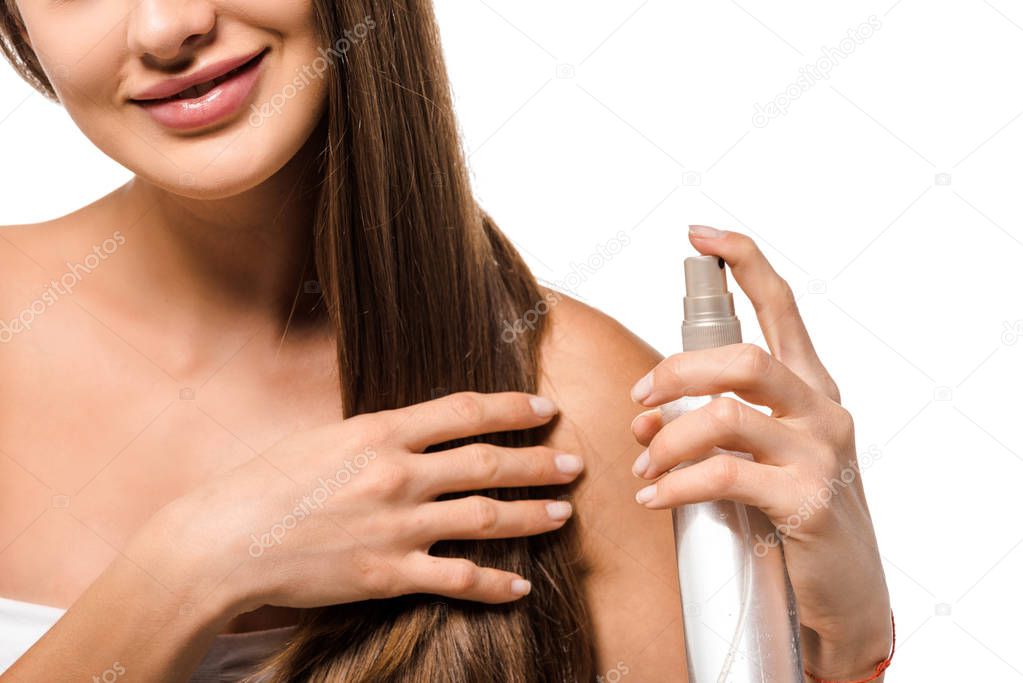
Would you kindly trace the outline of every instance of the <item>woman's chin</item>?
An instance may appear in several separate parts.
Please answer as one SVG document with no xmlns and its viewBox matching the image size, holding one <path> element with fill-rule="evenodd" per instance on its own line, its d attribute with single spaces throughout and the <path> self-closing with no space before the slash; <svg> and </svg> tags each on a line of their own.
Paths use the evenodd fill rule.
<svg viewBox="0 0 1023 683">
<path fill-rule="evenodd" d="M 167 192 L 197 200 L 217 200 L 239 195 L 259 185 L 279 171 L 287 162 L 285 153 L 280 161 L 258 152 L 259 146 L 237 144 L 219 154 L 190 155 L 186 157 L 167 157 L 157 168 L 150 164 L 137 166 L 131 169 L 135 174 Z"/>
</svg>

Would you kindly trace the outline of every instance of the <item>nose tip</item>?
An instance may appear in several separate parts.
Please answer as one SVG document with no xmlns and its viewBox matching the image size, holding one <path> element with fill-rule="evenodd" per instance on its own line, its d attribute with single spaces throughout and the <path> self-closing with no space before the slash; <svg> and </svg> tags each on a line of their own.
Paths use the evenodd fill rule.
<svg viewBox="0 0 1023 683">
<path fill-rule="evenodd" d="M 205 0 L 142 0 L 134 6 L 127 18 L 127 43 L 132 53 L 143 58 L 148 57 L 161 63 L 176 62 L 189 55 L 195 48 L 211 39 L 217 23 L 217 14 L 211 3 Z"/>
</svg>

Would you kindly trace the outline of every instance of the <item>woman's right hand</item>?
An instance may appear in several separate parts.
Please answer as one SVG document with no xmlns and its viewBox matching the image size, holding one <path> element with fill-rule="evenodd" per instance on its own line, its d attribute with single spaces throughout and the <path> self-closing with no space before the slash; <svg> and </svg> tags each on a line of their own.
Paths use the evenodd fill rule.
<svg viewBox="0 0 1023 683">
<path fill-rule="evenodd" d="M 515 573 L 479 566 L 466 559 L 430 556 L 428 549 L 438 540 L 506 538 L 539 534 L 560 528 L 571 514 L 571 503 L 550 499 L 503 501 L 476 495 L 437 502 L 439 494 L 488 488 L 566 484 L 577 478 L 583 459 L 544 447 L 507 448 L 481 443 L 423 454 L 425 448 L 456 438 L 534 427 L 548 422 L 558 409 L 548 399 L 521 392 L 480 393 L 462 392 L 399 409 L 366 414 L 289 436 L 265 452 L 171 503 L 154 516 L 159 538 L 172 541 L 174 553 L 186 553 L 185 561 L 205 573 L 202 583 L 227 592 L 225 600 L 236 614 L 264 605 L 307 608 L 415 593 L 428 593 L 489 603 L 509 602 L 529 592 L 529 584 Z"/>
</svg>

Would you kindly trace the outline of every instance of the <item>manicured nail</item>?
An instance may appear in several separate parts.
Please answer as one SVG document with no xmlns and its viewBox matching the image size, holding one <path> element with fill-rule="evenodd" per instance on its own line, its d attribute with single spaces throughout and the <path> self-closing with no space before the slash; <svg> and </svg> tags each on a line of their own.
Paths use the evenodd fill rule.
<svg viewBox="0 0 1023 683">
<path fill-rule="evenodd" d="M 633 466 L 632 471 L 635 476 L 640 477 L 645 473 L 650 464 L 649 450 L 645 449 L 638 457 L 635 461 Z"/>
<path fill-rule="evenodd" d="M 583 469 L 583 459 L 577 455 L 567 454 L 560 454 L 555 457 L 555 465 L 558 471 L 565 474 L 575 474 L 579 472 Z"/>
<path fill-rule="evenodd" d="M 659 407 L 641 412 L 634 418 L 630 425 L 630 431 L 636 433 L 636 423 L 642 418 L 653 416 L 659 416 L 660 411 Z"/>
<path fill-rule="evenodd" d="M 553 415 L 557 412 L 557 408 L 551 400 L 545 397 L 535 396 L 529 399 L 533 410 L 538 417 L 548 417 Z"/>
<path fill-rule="evenodd" d="M 520 579 L 512 580 L 511 588 L 512 592 L 517 595 L 527 595 L 531 590 L 531 584 L 528 580 Z"/>
<path fill-rule="evenodd" d="M 556 521 L 567 519 L 572 514 L 572 504 L 566 501 L 557 501 L 546 504 L 546 509 L 550 518 Z"/>
<path fill-rule="evenodd" d="M 716 239 L 724 236 L 725 232 L 711 227 L 699 225 L 690 225 L 690 235 L 706 238 Z"/>
<path fill-rule="evenodd" d="M 656 484 L 650 485 L 638 491 L 635 497 L 637 503 L 644 504 L 650 501 L 654 498 L 656 491 Z"/>
<path fill-rule="evenodd" d="M 651 371 L 638 381 L 633 387 L 631 391 L 631 399 L 636 402 L 641 402 L 651 394 L 653 386 L 653 372 Z"/>
</svg>

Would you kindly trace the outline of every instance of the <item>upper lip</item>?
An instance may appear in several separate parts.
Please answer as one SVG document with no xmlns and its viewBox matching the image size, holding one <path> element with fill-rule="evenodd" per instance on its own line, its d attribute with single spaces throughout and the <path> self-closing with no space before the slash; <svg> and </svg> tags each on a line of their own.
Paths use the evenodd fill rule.
<svg viewBox="0 0 1023 683">
<path fill-rule="evenodd" d="M 167 79 L 135 95 L 131 100 L 153 100 L 171 97 L 192 87 L 219 77 L 255 58 L 263 52 L 262 49 L 247 55 L 231 58 L 210 64 L 190 74 Z"/>
</svg>

